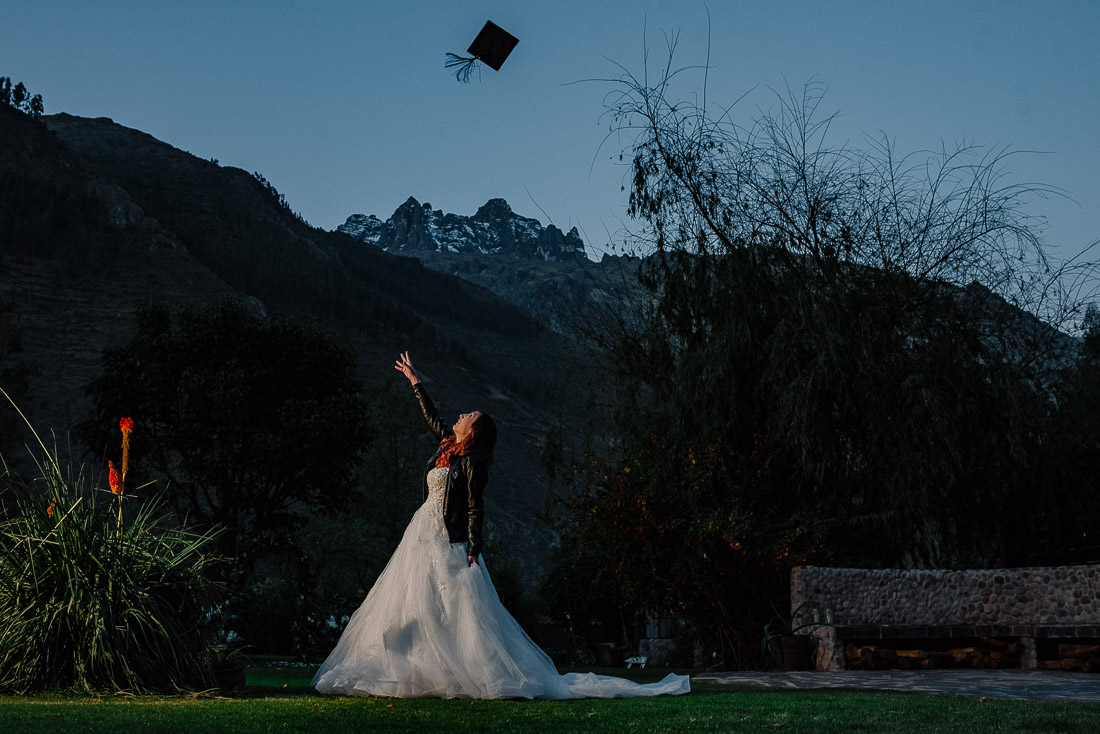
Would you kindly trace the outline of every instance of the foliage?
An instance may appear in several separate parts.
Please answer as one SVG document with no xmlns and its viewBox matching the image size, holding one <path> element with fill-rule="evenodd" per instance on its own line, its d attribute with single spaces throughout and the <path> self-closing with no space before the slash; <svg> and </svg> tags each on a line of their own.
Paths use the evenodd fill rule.
<svg viewBox="0 0 1100 734">
<path fill-rule="evenodd" d="M 392 552 L 397 546 L 407 526 L 408 520 L 423 500 L 424 463 L 428 457 L 424 452 L 425 422 L 407 383 L 395 378 L 390 369 L 369 383 L 370 400 L 367 413 L 367 422 L 380 428 L 371 443 L 363 448 L 365 472 L 356 482 L 362 492 L 362 512 L 378 524 L 377 531 L 381 543 Z M 383 557 L 388 560 L 389 552 Z"/>
<path fill-rule="evenodd" d="M 397 546 L 387 530 L 391 518 L 383 508 L 369 506 L 361 486 L 349 491 L 349 506 L 340 512 L 313 512 L 301 533 L 301 542 L 305 557 L 306 577 L 286 581 L 280 586 L 293 594 L 305 596 L 301 604 L 292 603 L 274 615 L 262 615 L 235 625 L 241 633 L 250 639 L 261 640 L 266 649 L 279 649 L 272 643 L 291 636 L 283 645 L 310 659 L 323 657 L 334 647 L 350 616 L 360 605 Z M 254 604 L 253 608 L 275 609 L 272 604 Z"/>
<path fill-rule="evenodd" d="M 1005 152 L 983 156 L 973 147 L 912 159 L 898 158 L 887 142 L 867 150 L 827 145 L 828 120 L 817 117 L 818 90 L 780 99 L 780 111 L 762 114 L 747 129 L 664 99 L 667 75 L 653 89 L 628 81 L 626 97 L 613 108 L 624 124 L 641 121 L 634 152 L 631 206 L 657 250 L 645 281 L 657 301 L 643 330 L 618 336 L 619 367 L 636 394 L 626 394 L 623 415 L 658 421 L 674 441 L 722 438 L 743 454 L 761 434 L 772 432 L 786 472 L 764 501 L 834 522 L 822 528 L 821 539 L 837 561 L 914 566 L 987 565 L 1020 541 L 1007 518 L 1027 511 L 1032 453 L 1050 407 L 1048 388 L 1064 361 L 1067 339 L 1038 316 L 1060 323 L 1079 311 L 1079 304 L 1058 300 L 1060 281 L 1046 278 L 1046 258 L 1022 204 L 1042 190 L 1005 183 Z M 628 436 L 637 436 L 637 419 L 623 420 Z"/>
<path fill-rule="evenodd" d="M 34 365 L 18 356 L 23 351 L 25 334 L 21 323 L 21 315 L 18 311 L 14 300 L 0 294 L 0 384 L 16 403 L 21 402 L 27 391 L 30 377 L 37 372 Z M 20 434 L 16 421 L 2 421 L 0 425 L 0 455 L 9 454 L 18 445 Z"/>
<path fill-rule="evenodd" d="M 264 188 L 279 207 L 289 213 L 302 224 L 308 224 L 301 214 L 292 210 L 284 195 L 279 192 L 273 184 L 258 172 L 253 172 L 253 176 Z M 214 164 L 218 163 L 215 159 Z"/>
<path fill-rule="evenodd" d="M 224 613 L 243 627 L 250 621 L 267 633 L 281 621 L 280 633 L 262 641 L 286 652 L 290 647 L 294 620 L 305 617 L 307 597 L 298 591 L 311 576 L 299 533 L 311 512 L 339 513 L 349 510 L 348 494 L 361 447 L 370 437 L 365 394 L 356 377 L 352 352 L 316 327 L 283 318 L 266 319 L 254 314 L 242 302 L 226 301 L 211 306 L 186 308 L 174 320 L 166 308 L 153 306 L 138 309 L 135 335 L 125 346 L 103 350 L 104 373 L 86 388 L 95 405 L 90 417 L 77 427 L 79 436 L 99 454 L 107 441 L 99 429 L 106 414 L 120 409 L 133 416 L 141 431 L 136 437 L 136 466 L 142 473 L 160 478 L 174 489 L 167 498 L 178 519 L 203 527 L 224 526 L 218 548 L 232 560 L 226 576 L 236 597 Z"/>
<path fill-rule="evenodd" d="M 82 442 L 94 448 L 107 442 L 99 427 L 103 414 L 122 408 L 140 425 L 136 468 L 167 481 L 174 489 L 170 500 L 177 517 L 202 526 L 224 525 L 219 549 L 233 560 L 226 576 L 232 595 L 220 608 L 218 621 L 224 635 L 235 635 L 264 652 L 318 654 L 332 647 L 346 617 L 359 605 L 399 541 L 409 517 L 421 499 L 423 421 L 407 389 L 388 373 L 365 389 L 357 379 L 352 353 L 318 328 L 284 318 L 263 319 L 237 301 L 186 309 L 174 318 L 163 306 L 138 309 L 134 336 L 127 344 L 104 351 L 104 375 L 87 386 L 95 407 L 90 417 L 78 427 Z"/>
<path fill-rule="evenodd" d="M 747 662 L 772 603 L 784 598 L 791 564 L 811 562 L 866 566 L 979 567 L 1010 561 L 1029 538 L 1021 522 L 1040 505 L 1033 491 L 1045 468 L 1036 463 L 1062 370 L 1072 357 L 1072 341 L 1054 327 L 1080 315 L 1081 305 L 1050 268 L 1023 204 L 1043 190 L 1005 183 L 1007 151 L 984 154 L 972 147 L 901 159 L 885 141 L 866 150 L 829 146 L 817 88 L 779 98 L 779 109 L 760 113 L 748 126 L 735 124 L 730 108 L 711 118 L 707 109 L 670 99 L 673 72 L 667 67 L 654 84 L 625 76 L 610 108 L 620 131 L 633 135 L 630 212 L 640 224 L 633 242 L 652 248 L 639 272 L 650 299 L 638 312 L 591 325 L 586 336 L 604 348 L 616 377 L 617 452 L 585 468 L 571 538 L 578 554 L 607 559 L 599 578 L 636 609 L 669 606 L 728 666 Z M 1073 511 L 1063 505 L 1045 508 L 1057 514 Z"/>
<path fill-rule="evenodd" d="M 409 519 L 422 500 L 424 423 L 415 400 L 411 399 L 409 387 L 388 371 L 367 384 L 368 400 L 365 421 L 375 429 L 371 440 L 362 447 L 362 460 L 339 511 L 313 510 L 300 535 L 309 575 L 294 590 L 303 596 L 303 611 L 287 625 L 295 630 L 295 649 L 306 655 L 324 655 L 333 648 L 349 615 L 360 605 L 400 541 Z"/>
<path fill-rule="evenodd" d="M 760 436 L 751 452 L 742 456 L 719 443 L 680 451 L 666 442 L 667 434 L 651 433 L 646 445 L 612 463 L 593 459 L 576 470 L 580 489 L 572 503 L 572 525 L 549 577 L 552 590 L 569 602 L 571 592 L 562 589 L 578 576 L 586 579 L 579 591 L 590 590 L 588 615 L 596 613 L 591 604 L 614 604 L 620 614 L 632 615 L 634 610 L 648 610 L 688 621 L 690 636 L 701 643 L 708 654 L 717 654 L 723 664 L 741 667 L 755 662 L 761 618 L 770 612 L 769 600 L 783 595 L 783 581 L 791 567 L 817 557 L 813 516 L 790 513 L 785 504 L 759 501 L 782 487 L 776 446 L 768 436 Z M 606 607 L 598 615 L 609 617 Z M 585 607 L 573 606 L 573 614 Z"/>
<path fill-rule="evenodd" d="M 5 104 L 33 117 L 38 117 L 45 111 L 41 94 L 30 95 L 23 82 L 19 82 L 13 87 L 10 77 L 0 77 L 0 104 Z"/>
<path fill-rule="evenodd" d="M 203 608 L 215 591 L 209 579 L 218 558 L 211 551 L 217 532 L 197 532 L 166 526 L 158 500 L 150 499 L 130 510 L 124 527 L 111 505 L 124 499 L 97 487 L 82 473 L 63 472 L 56 455 L 43 448 L 39 479 L 30 486 L 8 475 L 0 476 L 0 491 L 7 507 L 0 534 L 0 690 L 22 693 L 45 690 L 161 692 L 206 686 L 208 674 L 202 660 L 208 639 Z"/>
<path fill-rule="evenodd" d="M 606 557 L 595 542 L 586 542 L 581 533 L 572 528 L 553 550 L 548 571 L 543 577 L 539 591 L 542 598 L 546 600 L 546 611 L 556 619 L 581 627 L 594 623 L 605 625 L 616 620 L 622 609 L 628 606 L 622 599 L 616 575 L 609 570 L 613 559 Z"/>
<path fill-rule="evenodd" d="M 365 396 L 355 376 L 354 358 L 350 351 L 318 328 L 284 318 L 266 319 L 250 312 L 242 301 L 224 301 L 212 306 L 183 309 L 174 322 L 166 307 L 143 307 L 137 311 L 135 335 L 125 346 L 103 350 L 104 374 L 86 387 L 95 405 L 91 418 L 79 425 L 79 432 L 98 453 L 105 442 L 99 428 L 107 411 L 121 409 L 142 426 L 137 466 L 170 482 L 174 489 L 170 501 L 178 517 L 205 525 L 224 525 L 224 549 L 241 563 L 241 553 L 283 543 L 286 534 L 300 526 L 308 506 L 340 507 L 360 447 L 370 435 L 364 418 Z"/>
<path fill-rule="evenodd" d="M 1052 412 L 1050 429 L 1039 449 L 1035 464 L 1041 468 L 1042 480 L 1035 483 L 1037 506 L 1024 521 L 1032 533 L 1027 560 L 1029 565 L 1046 565 L 1094 562 L 1100 555 L 1097 539 L 1100 535 L 1100 440 L 1100 311 L 1096 304 L 1090 304 L 1086 312 L 1080 360 L 1066 374 L 1057 394 L 1058 398 Z"/>
<path fill-rule="evenodd" d="M 780 638 L 787 637 L 800 633 L 802 630 L 825 626 L 818 622 L 812 621 L 799 624 L 801 612 L 809 605 L 805 602 L 787 614 L 773 607 L 775 614 L 764 627 L 761 643 L 761 653 L 766 657 L 774 654 Z M 816 646 L 818 639 L 812 635 L 806 634 L 812 644 Z"/>
<path fill-rule="evenodd" d="M 226 671 L 245 667 L 247 660 L 243 653 L 244 648 L 234 647 L 223 644 L 209 646 L 205 652 L 205 661 L 211 671 Z"/>
</svg>

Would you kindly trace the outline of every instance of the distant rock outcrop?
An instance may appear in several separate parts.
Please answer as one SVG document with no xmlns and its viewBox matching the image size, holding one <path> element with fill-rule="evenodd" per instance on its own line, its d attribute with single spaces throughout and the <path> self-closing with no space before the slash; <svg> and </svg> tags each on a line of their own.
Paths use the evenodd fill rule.
<svg viewBox="0 0 1100 734">
<path fill-rule="evenodd" d="M 587 258 L 584 243 L 575 227 L 564 233 L 552 224 L 544 227 L 538 220 L 516 214 L 503 198 L 491 198 L 471 216 L 446 213 L 410 197 L 385 221 L 374 215 L 353 214 L 336 230 L 389 252 L 417 258 L 428 268 L 459 277 L 486 288 L 507 301 L 521 307 L 560 333 L 573 333 L 576 319 L 587 307 L 597 303 L 600 309 L 626 307 L 640 294 L 633 274 L 638 260 L 622 257 L 605 257 L 599 262 Z"/>
<path fill-rule="evenodd" d="M 585 256 L 584 244 L 575 226 L 566 234 L 552 224 L 544 228 L 538 220 L 517 215 L 503 198 L 490 199 L 472 216 L 458 215 L 433 209 L 429 203 L 421 204 L 411 196 L 384 222 L 374 215 L 354 214 L 337 229 L 361 241 L 368 242 L 392 253 L 418 256 L 424 252 L 441 252 L 513 255 L 522 258 L 539 258 L 545 261 L 566 261 Z"/>
</svg>

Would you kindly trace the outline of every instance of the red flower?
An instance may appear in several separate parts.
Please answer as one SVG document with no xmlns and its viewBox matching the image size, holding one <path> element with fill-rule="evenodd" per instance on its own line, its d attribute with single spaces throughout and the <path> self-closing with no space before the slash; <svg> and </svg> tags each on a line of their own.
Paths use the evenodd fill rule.
<svg viewBox="0 0 1100 734">
<path fill-rule="evenodd" d="M 122 485 L 120 485 L 119 490 L 121 492 L 128 473 L 129 445 L 130 437 L 133 427 L 133 419 L 130 417 L 123 417 L 120 422 L 120 429 L 122 433 L 122 455 L 121 478 Z"/>
<path fill-rule="evenodd" d="M 112 461 L 109 461 L 109 484 L 112 492 L 118 495 L 120 488 L 120 477 Z"/>
<path fill-rule="evenodd" d="M 51 502 L 46 511 L 48 517 L 52 518 L 54 514 L 55 506 L 55 500 L 51 499 Z"/>
</svg>

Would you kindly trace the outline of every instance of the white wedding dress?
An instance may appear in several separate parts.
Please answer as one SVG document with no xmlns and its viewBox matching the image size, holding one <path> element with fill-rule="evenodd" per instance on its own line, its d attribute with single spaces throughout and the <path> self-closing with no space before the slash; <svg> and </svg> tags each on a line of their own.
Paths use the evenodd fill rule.
<svg viewBox="0 0 1100 734">
<path fill-rule="evenodd" d="M 311 681 L 318 692 L 360 696 L 565 699 L 591 697 L 608 698 L 688 693 L 690 689 L 688 676 L 670 674 L 658 683 L 638 684 L 628 680 L 589 673 L 559 675 L 551 659 L 528 636 L 500 602 L 484 564 L 468 566 L 465 543 L 450 544 L 441 516 L 447 469 L 436 468 L 428 474 L 429 497 L 412 518 L 399 545 L 359 609 L 354 613 L 336 646 Z"/>
</svg>

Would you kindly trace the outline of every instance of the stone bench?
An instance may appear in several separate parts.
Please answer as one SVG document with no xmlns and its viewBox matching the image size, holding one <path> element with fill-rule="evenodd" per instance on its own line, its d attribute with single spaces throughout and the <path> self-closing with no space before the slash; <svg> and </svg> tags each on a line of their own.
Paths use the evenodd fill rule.
<svg viewBox="0 0 1100 734">
<path fill-rule="evenodd" d="M 1019 640 L 1022 646 L 1021 666 L 1030 670 L 1038 667 L 1037 641 L 1100 640 L 1100 565 L 952 571 L 941 570 L 846 569 L 805 566 L 793 569 L 791 577 L 791 601 L 794 626 L 808 625 L 799 631 L 819 638 L 815 663 L 818 670 L 845 669 L 844 645 L 847 641 L 933 640 L 997 638 Z M 822 620 L 830 612 L 834 623 L 813 625 L 813 609 Z"/>
</svg>

